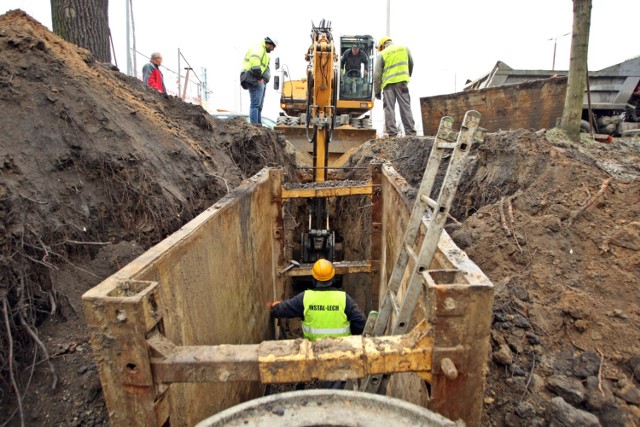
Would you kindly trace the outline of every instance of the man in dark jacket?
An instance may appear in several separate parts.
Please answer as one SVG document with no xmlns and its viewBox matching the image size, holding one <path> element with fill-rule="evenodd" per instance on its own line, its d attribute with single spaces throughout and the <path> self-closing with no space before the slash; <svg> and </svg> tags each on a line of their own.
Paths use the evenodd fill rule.
<svg viewBox="0 0 640 427">
<path fill-rule="evenodd" d="M 345 51 L 341 59 L 341 68 L 344 68 L 346 75 L 352 77 L 361 77 L 360 70 L 361 72 L 361 64 L 364 64 L 364 76 L 368 75 L 368 58 L 366 53 L 359 48 L 361 47 L 355 44 L 352 48 Z M 356 71 L 355 76 L 349 72 L 352 72 Z"/>
<path fill-rule="evenodd" d="M 333 287 L 335 273 L 335 269 L 332 263 L 325 259 L 320 259 L 313 265 L 312 274 L 315 289 L 307 290 L 287 300 L 274 302 L 271 309 L 272 316 L 278 318 L 301 318 L 304 337 L 312 341 L 322 338 L 362 334 L 366 321 L 364 314 L 353 299 L 343 290 Z M 331 381 L 322 383 L 324 388 L 344 388 L 345 381 Z"/>
</svg>

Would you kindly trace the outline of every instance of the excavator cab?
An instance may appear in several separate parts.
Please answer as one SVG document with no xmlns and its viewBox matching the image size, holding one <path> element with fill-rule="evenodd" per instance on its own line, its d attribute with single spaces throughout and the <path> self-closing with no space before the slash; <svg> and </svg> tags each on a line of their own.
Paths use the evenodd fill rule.
<svg viewBox="0 0 640 427">
<path fill-rule="evenodd" d="M 359 108 L 359 101 L 372 102 L 373 88 L 373 68 L 375 56 L 375 43 L 372 36 L 366 35 L 361 36 L 341 36 L 340 41 L 340 59 L 350 50 L 355 47 L 359 48 L 359 54 L 364 54 L 367 59 L 367 64 L 360 64 L 360 69 L 346 69 L 345 64 L 341 64 L 340 75 L 340 87 L 338 99 L 338 110 L 345 109 L 354 115 L 358 112 L 366 113 L 370 108 L 366 105 Z M 352 100 L 353 103 L 346 104 Z"/>
</svg>

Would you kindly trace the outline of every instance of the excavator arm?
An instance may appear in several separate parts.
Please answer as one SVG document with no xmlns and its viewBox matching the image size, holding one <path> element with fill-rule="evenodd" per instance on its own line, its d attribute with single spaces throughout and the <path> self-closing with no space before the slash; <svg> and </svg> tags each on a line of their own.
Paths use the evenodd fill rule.
<svg viewBox="0 0 640 427">
<path fill-rule="evenodd" d="M 328 158 L 329 146 L 335 125 L 337 79 L 335 66 L 338 59 L 334 47 L 330 24 L 322 20 L 319 27 L 314 26 L 312 30 L 313 43 L 308 54 L 310 65 L 307 72 L 308 91 L 307 96 L 307 135 L 311 135 L 309 140 L 313 145 L 313 172 L 314 181 L 319 182 L 325 181 L 327 174 Z"/>
<path fill-rule="evenodd" d="M 332 37 L 330 22 L 322 20 L 318 26 L 312 25 L 311 44 L 305 56 L 309 64 L 305 77 L 301 79 L 284 81 L 281 90 L 280 106 L 283 111 L 278 118 L 275 129 L 283 133 L 288 141 L 300 151 L 327 157 L 317 159 L 326 166 L 339 166 L 349 152 L 376 136 L 369 113 L 374 105 L 372 76 L 375 57 L 375 43 L 371 35 L 340 36 L 339 42 Z M 347 51 L 356 46 L 366 53 L 368 61 L 360 73 L 346 72 L 340 69 L 340 57 Z M 313 143 L 315 128 L 324 129 L 328 138 L 319 148 Z M 316 181 L 324 181 L 321 170 Z"/>
</svg>

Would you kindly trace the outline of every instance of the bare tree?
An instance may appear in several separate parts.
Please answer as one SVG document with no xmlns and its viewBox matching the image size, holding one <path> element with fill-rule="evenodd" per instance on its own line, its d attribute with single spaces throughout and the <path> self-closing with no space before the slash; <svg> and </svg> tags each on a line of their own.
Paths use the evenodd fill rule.
<svg viewBox="0 0 640 427">
<path fill-rule="evenodd" d="M 87 49 L 101 62 L 111 62 L 110 43 L 110 34 L 108 20 L 108 0 L 51 0 L 51 4 L 53 31 L 65 40 Z"/>
<path fill-rule="evenodd" d="M 579 136 L 584 94 L 588 69 L 587 66 L 591 11 L 592 7 L 592 0 L 573 0 L 573 28 L 567 89 L 563 113 L 560 126 L 570 137 L 577 139 Z"/>
</svg>

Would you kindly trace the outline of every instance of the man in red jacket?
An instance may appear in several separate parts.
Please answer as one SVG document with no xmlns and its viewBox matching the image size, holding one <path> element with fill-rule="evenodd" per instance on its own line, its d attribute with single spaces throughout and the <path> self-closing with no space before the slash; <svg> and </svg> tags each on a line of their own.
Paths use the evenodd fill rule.
<svg viewBox="0 0 640 427">
<path fill-rule="evenodd" d="M 162 93 L 166 93 L 166 88 L 164 82 L 162 73 L 159 68 L 162 62 L 162 55 L 158 52 L 154 52 L 151 56 L 150 62 L 144 65 L 142 72 L 143 72 L 143 80 L 146 84 Z"/>
</svg>

